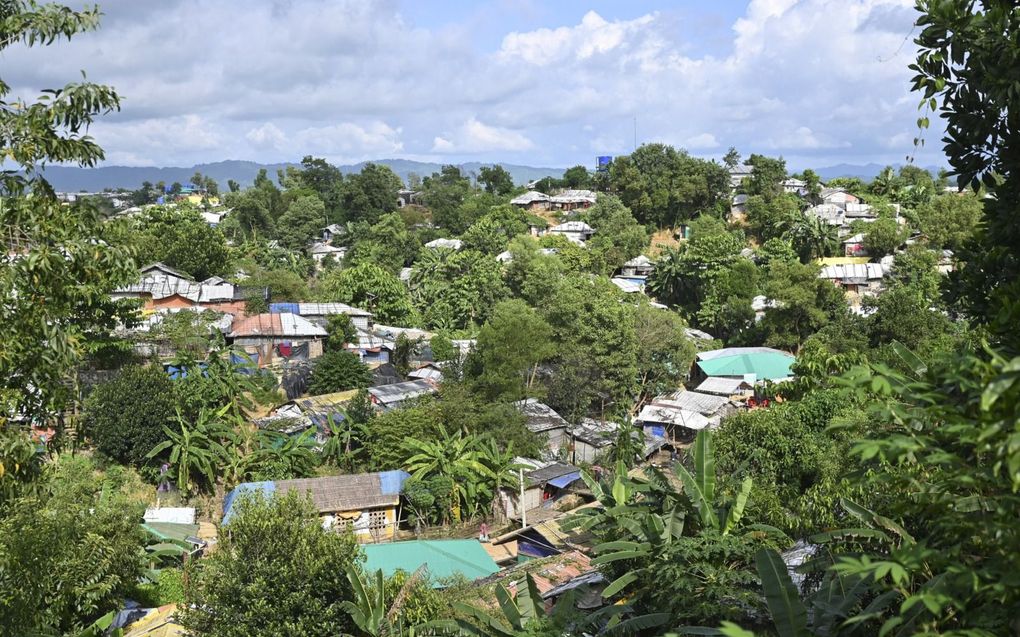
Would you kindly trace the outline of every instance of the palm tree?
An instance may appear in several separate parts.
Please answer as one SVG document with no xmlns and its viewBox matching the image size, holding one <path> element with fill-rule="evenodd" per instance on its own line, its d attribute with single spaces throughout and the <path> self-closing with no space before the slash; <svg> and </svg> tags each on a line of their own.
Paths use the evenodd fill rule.
<svg viewBox="0 0 1020 637">
<path fill-rule="evenodd" d="M 468 484 L 477 481 L 475 477 L 487 471 L 479 460 L 480 454 L 477 448 L 479 441 L 478 436 L 466 435 L 462 430 L 449 435 L 444 426 L 440 425 L 440 438 L 434 441 L 408 440 L 405 444 L 405 449 L 411 454 L 404 464 L 414 477 L 420 479 L 426 476 L 436 475 L 448 478 L 452 481 L 451 502 L 451 513 L 454 521 L 459 522 L 461 518 L 460 503 L 467 500 Z"/>
<path fill-rule="evenodd" d="M 613 635 L 629 635 L 644 630 L 661 626 L 669 619 L 668 613 L 658 613 L 623 619 L 632 609 L 623 605 L 612 605 L 586 616 L 581 616 L 575 609 L 576 589 L 567 592 L 559 599 L 551 611 L 546 611 L 544 602 L 532 576 L 528 574 L 526 578 L 526 586 L 514 597 L 501 582 L 495 590 L 500 614 L 494 614 L 489 610 L 455 602 L 454 607 L 458 614 L 468 619 L 455 619 L 455 625 L 459 627 L 462 635 L 482 637 L 518 637 L 526 635 L 566 634 Z"/>
<path fill-rule="evenodd" d="M 215 484 L 217 471 L 228 455 L 224 442 L 232 437 L 233 433 L 224 423 L 223 418 L 231 407 L 227 404 L 214 412 L 203 408 L 193 426 L 189 424 L 178 409 L 177 414 L 178 432 L 166 426 L 162 427 L 168 439 L 158 444 L 145 457 L 153 458 L 169 449 L 169 462 L 176 476 L 175 482 L 179 490 L 186 495 L 190 495 L 196 491 L 195 475 L 204 479 L 207 487 Z"/>
<path fill-rule="evenodd" d="M 787 228 L 782 237 L 790 241 L 803 261 L 817 258 L 831 256 L 835 253 L 839 245 L 838 231 L 835 227 L 820 217 L 813 216 L 809 218 L 799 219 Z"/>
<path fill-rule="evenodd" d="M 309 477 L 318 463 L 318 459 L 314 451 L 313 429 L 309 429 L 296 436 L 288 435 L 277 432 L 263 430 L 258 432 L 258 446 L 254 452 L 253 464 L 257 473 L 264 479 L 278 478 Z"/>
<path fill-rule="evenodd" d="M 892 167 L 886 166 L 874 179 L 870 185 L 870 190 L 875 194 L 894 198 L 900 188 L 900 183 Z"/>
<path fill-rule="evenodd" d="M 354 422 L 345 412 L 337 414 L 330 414 L 327 418 L 328 437 L 322 448 L 322 456 L 324 461 L 351 471 L 362 448 L 356 444 L 367 437 L 368 433 L 367 427 L 363 424 Z"/>
<path fill-rule="evenodd" d="M 512 442 L 503 450 L 494 438 L 488 438 L 480 450 L 480 461 L 484 468 L 482 484 L 486 495 L 490 498 L 492 516 L 496 519 L 501 519 L 502 509 L 499 505 L 499 494 L 503 487 L 510 486 L 519 488 L 519 477 L 518 470 L 528 468 L 527 466 L 516 462 Z"/>
</svg>

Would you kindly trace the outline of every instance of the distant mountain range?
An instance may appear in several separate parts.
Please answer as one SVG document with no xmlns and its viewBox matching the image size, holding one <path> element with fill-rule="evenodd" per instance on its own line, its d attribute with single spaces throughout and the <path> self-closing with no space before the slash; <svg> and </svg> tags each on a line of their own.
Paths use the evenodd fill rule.
<svg viewBox="0 0 1020 637">
<path fill-rule="evenodd" d="M 136 189 L 145 181 L 156 183 L 162 181 L 169 185 L 176 182 L 186 185 L 196 171 L 212 178 L 225 190 L 230 179 L 243 186 L 250 186 L 261 169 L 266 169 L 270 177 L 275 180 L 277 171 L 290 166 L 299 166 L 297 163 L 263 164 L 248 161 L 229 160 L 186 167 L 141 167 L 107 166 L 95 168 L 84 168 L 61 166 L 48 166 L 43 173 L 55 189 L 62 192 L 101 191 L 107 188 L 119 188 Z M 441 170 L 443 164 L 400 159 L 382 159 L 371 162 L 388 166 L 406 183 L 411 173 L 424 177 Z M 561 177 L 565 169 L 516 165 L 503 163 L 503 167 L 508 170 L 517 184 L 523 184 L 548 176 Z M 457 165 L 467 174 L 477 173 L 481 167 L 493 165 L 490 163 L 470 162 Z M 368 161 L 355 164 L 337 166 L 344 173 L 359 172 Z"/>
<path fill-rule="evenodd" d="M 45 175 L 57 191 L 70 192 L 95 192 L 110 188 L 137 189 L 144 181 L 187 184 L 196 171 L 213 178 L 225 190 L 229 180 L 233 180 L 244 186 L 252 184 L 260 169 L 266 169 L 271 178 L 275 179 L 278 170 L 299 165 L 295 163 L 263 164 L 248 161 L 229 160 L 186 167 L 140 167 L 108 166 L 89 168 L 50 166 L 45 169 Z M 870 163 L 862 165 L 844 164 L 814 169 L 824 181 L 835 177 L 846 176 L 870 179 L 877 175 L 886 165 Z M 380 159 L 372 162 L 388 166 L 406 182 L 411 173 L 424 177 L 441 170 L 443 164 L 400 159 Z M 503 163 L 503 167 L 509 171 L 517 184 L 521 185 L 546 176 L 561 177 L 564 169 L 518 165 Z M 480 162 L 457 164 L 466 174 L 477 173 L 480 168 L 493 164 Z M 355 164 L 338 166 L 343 173 L 359 172 L 367 161 Z M 937 174 L 939 167 L 926 167 L 932 174 Z"/>
</svg>

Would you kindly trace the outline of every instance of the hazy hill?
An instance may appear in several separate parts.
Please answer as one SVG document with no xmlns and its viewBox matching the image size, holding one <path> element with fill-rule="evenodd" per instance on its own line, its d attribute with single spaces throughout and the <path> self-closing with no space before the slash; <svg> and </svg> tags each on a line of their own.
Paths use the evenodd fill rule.
<svg viewBox="0 0 1020 637">
<path fill-rule="evenodd" d="M 70 192 L 85 191 L 94 192 L 109 188 L 135 189 L 145 181 L 171 184 L 176 181 L 185 184 L 196 171 L 212 177 L 224 189 L 231 178 L 244 186 L 250 185 L 261 168 L 265 168 L 271 177 L 275 180 L 277 171 L 293 164 L 263 164 L 247 161 L 228 160 L 186 167 L 141 167 L 107 166 L 92 169 L 51 165 L 44 172 L 56 190 Z M 886 165 L 870 163 L 865 165 L 843 164 L 815 169 L 823 181 L 834 177 L 851 176 L 869 180 L 876 176 Z M 437 172 L 442 168 L 442 164 L 400 159 L 380 159 L 373 162 L 389 166 L 406 182 L 409 175 L 413 173 L 421 177 Z M 561 177 L 563 168 L 537 167 L 503 163 L 504 167 L 510 172 L 517 184 L 521 185 L 546 176 Z M 477 174 L 480 168 L 492 163 L 469 162 L 458 165 L 464 172 Z M 344 173 L 359 172 L 366 162 L 338 166 Z M 938 167 L 926 167 L 931 172 L 937 175 Z"/>
<path fill-rule="evenodd" d="M 263 167 L 275 181 L 277 171 L 293 164 L 262 164 L 248 161 L 228 160 L 186 167 L 140 167 L 108 166 L 93 168 L 50 166 L 46 168 L 45 175 L 57 191 L 75 192 L 80 191 L 96 192 L 108 188 L 138 188 L 144 181 L 186 184 L 196 171 L 214 178 L 224 190 L 228 181 L 233 179 L 243 186 L 249 186 Z M 383 159 L 372 162 L 389 166 L 406 182 L 409 174 L 414 173 L 421 177 L 437 172 L 442 168 L 442 164 L 399 159 Z M 563 168 L 548 168 L 503 164 L 513 177 L 515 182 L 522 185 L 532 180 L 548 176 L 560 177 L 563 172 Z M 483 166 L 492 164 L 479 162 L 458 164 L 465 173 L 476 173 Z M 359 172 L 366 162 L 338 166 L 343 173 Z"/>
</svg>

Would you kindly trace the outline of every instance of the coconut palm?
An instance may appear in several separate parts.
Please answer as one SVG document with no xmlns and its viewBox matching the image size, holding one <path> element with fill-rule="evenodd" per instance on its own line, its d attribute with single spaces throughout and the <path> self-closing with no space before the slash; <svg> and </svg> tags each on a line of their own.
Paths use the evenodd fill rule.
<svg viewBox="0 0 1020 637">
<path fill-rule="evenodd" d="M 451 502 L 451 513 L 454 521 L 460 522 L 461 517 L 461 503 L 467 500 L 469 483 L 477 482 L 477 477 L 485 472 L 486 468 L 480 461 L 481 454 L 478 450 L 479 438 L 459 430 L 450 435 L 441 424 L 438 440 L 426 441 L 411 439 L 405 443 L 405 449 L 411 454 L 404 463 L 408 470 L 416 479 L 436 475 L 448 478 L 452 481 Z"/>
</svg>

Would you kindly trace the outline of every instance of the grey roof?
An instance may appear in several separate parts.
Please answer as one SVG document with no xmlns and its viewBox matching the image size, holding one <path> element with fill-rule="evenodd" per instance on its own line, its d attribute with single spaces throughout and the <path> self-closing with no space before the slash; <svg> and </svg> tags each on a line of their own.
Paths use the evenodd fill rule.
<svg viewBox="0 0 1020 637">
<path fill-rule="evenodd" d="M 324 329 L 298 315 L 287 313 L 264 313 L 235 320 L 232 326 L 232 331 L 228 334 L 228 338 L 236 338 L 269 337 L 273 338 L 284 337 L 324 337 L 328 335 Z"/>
<path fill-rule="evenodd" d="M 625 278 L 617 277 L 612 277 L 611 282 L 619 288 L 622 292 L 630 294 L 631 293 L 642 293 L 644 286 L 637 282 Z"/>
<path fill-rule="evenodd" d="M 460 250 L 463 244 L 463 242 L 459 239 L 453 239 L 440 238 L 430 241 L 425 244 L 425 247 L 433 249 L 442 248 L 456 250 Z"/>
<path fill-rule="evenodd" d="M 656 263 L 643 254 L 627 261 L 622 265 L 625 267 L 653 267 Z"/>
<path fill-rule="evenodd" d="M 696 388 L 697 392 L 708 394 L 716 394 L 722 396 L 727 396 L 739 394 L 744 390 L 754 389 L 752 384 L 740 378 L 714 377 L 709 377 Z"/>
<path fill-rule="evenodd" d="M 851 264 L 831 265 L 823 267 L 819 275 L 820 278 L 843 281 L 845 283 L 864 283 L 870 280 L 878 280 L 884 278 L 887 268 L 880 263 L 866 263 L 862 264 Z"/>
<path fill-rule="evenodd" d="M 589 418 L 583 418 L 579 424 L 570 426 L 568 430 L 572 437 L 576 438 L 594 447 L 604 447 L 613 444 L 619 431 L 621 424 L 609 421 L 600 421 Z"/>
<path fill-rule="evenodd" d="M 320 242 L 313 245 L 310 249 L 310 254 L 327 254 L 346 253 L 349 249 L 344 246 L 334 246 L 330 244 Z"/>
<path fill-rule="evenodd" d="M 515 205 L 528 205 L 537 201 L 549 201 L 552 199 L 547 195 L 537 191 L 529 191 L 510 200 L 510 204 Z"/>
<path fill-rule="evenodd" d="M 753 171 L 753 166 L 746 164 L 739 164 L 734 166 L 729 169 L 729 173 L 732 175 L 750 175 Z"/>
<path fill-rule="evenodd" d="M 654 398 L 651 403 L 667 402 L 671 405 L 690 411 L 694 411 L 706 416 L 711 416 L 717 413 L 722 409 L 732 404 L 728 398 L 701 392 L 682 390 Z"/>
<path fill-rule="evenodd" d="M 584 233 L 591 234 L 595 231 L 586 223 L 581 221 L 569 221 L 549 228 L 549 232 L 560 233 Z"/>
<path fill-rule="evenodd" d="M 590 190 L 566 190 L 552 197 L 551 201 L 555 203 L 595 203 L 597 199 L 596 193 Z"/>
<path fill-rule="evenodd" d="M 860 218 L 862 217 L 873 218 L 877 217 L 877 213 L 874 210 L 871 205 L 863 203 L 845 203 L 845 212 L 847 217 Z"/>
<path fill-rule="evenodd" d="M 708 333 L 694 328 L 687 327 L 683 329 L 686 337 L 696 340 L 714 340 L 715 337 Z"/>
<path fill-rule="evenodd" d="M 748 194 L 738 194 L 733 197 L 732 202 L 733 205 L 741 205 L 746 204 L 749 198 Z"/>
<path fill-rule="evenodd" d="M 344 314 L 350 316 L 361 316 L 372 317 L 371 313 L 363 309 L 358 308 L 339 302 L 315 303 L 307 303 L 303 302 L 298 304 L 298 313 L 304 316 L 327 316 Z"/>
<path fill-rule="evenodd" d="M 656 423 L 678 426 L 693 430 L 699 430 L 711 426 L 712 422 L 703 415 L 695 411 L 684 409 L 668 400 L 645 405 L 637 416 L 636 421 L 643 424 Z"/>
<path fill-rule="evenodd" d="M 437 390 L 434 385 L 428 381 L 424 380 L 413 380 L 387 385 L 372 387 L 367 390 L 369 394 L 384 405 L 389 405 L 401 402 L 427 394 L 433 393 Z"/>
<path fill-rule="evenodd" d="M 344 475 L 319 478 L 284 480 L 275 482 L 276 490 L 282 494 L 293 492 L 310 495 L 313 503 L 320 513 L 360 510 L 370 508 L 395 505 L 399 503 L 400 493 L 390 494 L 384 493 L 380 473 Z"/>
<path fill-rule="evenodd" d="M 532 432 L 537 433 L 559 428 L 567 428 L 569 423 L 550 407 L 533 398 L 524 400 L 513 403 L 526 417 L 526 426 Z"/>
<path fill-rule="evenodd" d="M 524 473 L 530 484 L 543 484 L 553 479 L 580 471 L 576 466 L 561 462 L 553 462 L 532 471 Z"/>
</svg>

